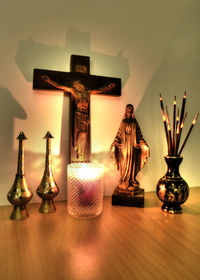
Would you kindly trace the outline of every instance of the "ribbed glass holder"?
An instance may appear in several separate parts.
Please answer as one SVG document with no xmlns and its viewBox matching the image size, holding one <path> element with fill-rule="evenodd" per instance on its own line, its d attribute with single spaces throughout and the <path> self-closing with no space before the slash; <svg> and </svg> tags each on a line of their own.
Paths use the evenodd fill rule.
<svg viewBox="0 0 200 280">
<path fill-rule="evenodd" d="M 104 169 L 103 165 L 98 164 L 94 163 L 70 163 L 67 168 L 68 172 L 67 183 L 67 209 L 70 215 L 74 217 L 85 218 L 90 218 L 95 217 L 101 214 L 103 205 L 103 183 Z"/>
</svg>

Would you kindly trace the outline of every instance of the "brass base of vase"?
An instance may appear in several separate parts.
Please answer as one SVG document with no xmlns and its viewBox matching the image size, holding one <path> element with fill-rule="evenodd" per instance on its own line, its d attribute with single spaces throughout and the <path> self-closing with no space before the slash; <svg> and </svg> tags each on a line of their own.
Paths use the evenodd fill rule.
<svg viewBox="0 0 200 280">
<path fill-rule="evenodd" d="M 162 210 L 168 213 L 177 214 L 178 214 L 182 213 L 182 209 L 180 205 L 179 204 L 177 205 L 171 205 L 167 203 L 164 203 L 161 208 Z"/>
<path fill-rule="evenodd" d="M 27 212 L 26 206 L 14 206 L 13 210 L 10 217 L 11 220 L 23 220 L 29 217 L 28 210 Z"/>
<path fill-rule="evenodd" d="M 43 199 L 42 202 L 41 207 L 40 205 L 39 212 L 42 213 L 46 213 L 44 214 L 52 213 L 56 211 L 56 208 L 54 204 L 53 200 L 49 200 Z"/>
</svg>

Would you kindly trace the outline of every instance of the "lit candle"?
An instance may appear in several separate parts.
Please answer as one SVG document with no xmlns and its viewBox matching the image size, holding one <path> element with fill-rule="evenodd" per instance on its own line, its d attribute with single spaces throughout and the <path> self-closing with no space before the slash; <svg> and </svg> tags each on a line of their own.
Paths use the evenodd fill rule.
<svg viewBox="0 0 200 280">
<path fill-rule="evenodd" d="M 67 208 L 70 215 L 77 217 L 94 217 L 100 215 L 102 211 L 103 201 L 103 176 L 104 170 L 102 165 L 93 163 L 72 163 L 68 165 L 67 194 Z"/>
</svg>

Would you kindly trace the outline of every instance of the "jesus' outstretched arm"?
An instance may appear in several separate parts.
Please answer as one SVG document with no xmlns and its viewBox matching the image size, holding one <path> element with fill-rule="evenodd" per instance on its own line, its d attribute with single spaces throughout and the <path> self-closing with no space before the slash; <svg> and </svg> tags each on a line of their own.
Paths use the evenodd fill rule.
<svg viewBox="0 0 200 280">
<path fill-rule="evenodd" d="M 113 83 L 109 84 L 108 86 L 100 88 L 95 90 L 90 90 L 90 92 L 89 90 L 90 94 L 95 95 L 93 94 L 105 93 L 110 90 L 114 88 L 115 86 L 115 84 Z"/>
<path fill-rule="evenodd" d="M 73 89 L 73 88 L 68 87 L 60 84 L 50 79 L 50 77 L 46 75 L 43 75 L 42 78 L 44 81 L 52 85 L 58 89 L 60 89 L 64 91 L 65 92 L 69 92 L 75 97 L 77 97 Z"/>
</svg>

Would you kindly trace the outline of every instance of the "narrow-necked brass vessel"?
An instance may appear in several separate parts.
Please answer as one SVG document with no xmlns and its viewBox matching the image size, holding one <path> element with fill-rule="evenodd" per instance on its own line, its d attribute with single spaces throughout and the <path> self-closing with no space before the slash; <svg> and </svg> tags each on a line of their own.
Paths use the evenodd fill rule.
<svg viewBox="0 0 200 280">
<path fill-rule="evenodd" d="M 53 200 L 54 197 L 58 194 L 59 190 L 57 185 L 55 181 L 54 180 L 52 172 L 51 155 L 51 140 L 53 137 L 49 131 L 48 131 L 44 137 L 43 139 L 46 139 L 46 152 L 45 169 L 43 177 L 40 184 L 37 189 L 37 192 L 38 196 L 42 198 L 42 203 L 39 209 L 39 212 L 44 213 L 48 213 L 55 212 L 56 210 Z"/>
<path fill-rule="evenodd" d="M 12 187 L 8 193 L 7 196 L 8 201 L 14 206 L 10 219 L 15 220 L 22 220 L 27 219 L 29 215 L 27 210 L 26 205 L 31 199 L 33 194 L 32 193 L 28 187 L 26 181 L 24 173 L 24 140 L 26 140 L 27 139 L 23 132 L 21 131 L 16 139 L 20 140 L 19 141 L 18 158 L 17 174 L 16 174 L 14 183 Z"/>
</svg>

